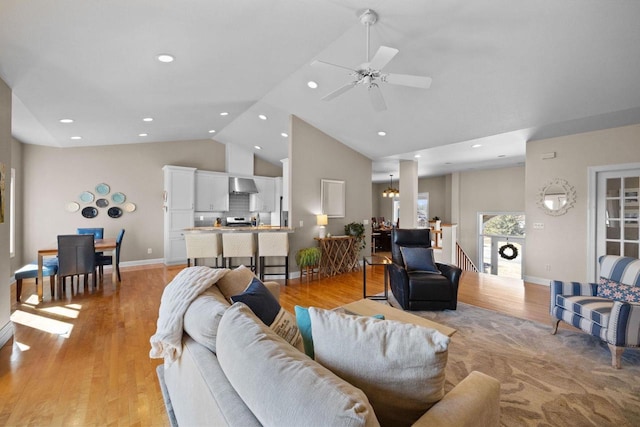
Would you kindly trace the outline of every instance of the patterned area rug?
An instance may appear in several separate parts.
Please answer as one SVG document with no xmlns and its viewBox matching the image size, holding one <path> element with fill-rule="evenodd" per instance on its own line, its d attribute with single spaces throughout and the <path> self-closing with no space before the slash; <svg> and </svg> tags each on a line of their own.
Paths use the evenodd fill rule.
<svg viewBox="0 0 640 427">
<path fill-rule="evenodd" d="M 450 344 L 447 368 L 447 391 L 474 370 L 480 371 L 496 378 L 501 382 L 501 424 L 505 426 L 640 426 L 640 349 L 626 349 L 622 358 L 622 369 L 616 370 L 610 366 L 611 357 L 607 345 L 584 333 L 560 328 L 557 335 L 551 335 L 551 326 L 512 317 L 458 302 L 458 310 L 438 312 L 416 311 L 411 313 L 457 329 Z M 392 299 L 390 304 L 399 309 L 398 303 Z"/>
</svg>

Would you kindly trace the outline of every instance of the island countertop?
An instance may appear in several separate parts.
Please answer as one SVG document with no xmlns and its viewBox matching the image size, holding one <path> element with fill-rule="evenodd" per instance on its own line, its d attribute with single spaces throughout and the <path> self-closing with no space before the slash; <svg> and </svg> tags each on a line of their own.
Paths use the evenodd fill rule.
<svg viewBox="0 0 640 427">
<path fill-rule="evenodd" d="M 293 233 L 296 229 L 289 227 L 283 227 L 277 226 L 264 225 L 260 226 L 238 226 L 234 227 L 224 226 L 214 227 L 216 226 L 194 227 L 184 229 L 185 232 L 202 232 L 225 233 L 229 232 L 236 233 L 247 233 L 270 232 L 280 232 Z"/>
</svg>

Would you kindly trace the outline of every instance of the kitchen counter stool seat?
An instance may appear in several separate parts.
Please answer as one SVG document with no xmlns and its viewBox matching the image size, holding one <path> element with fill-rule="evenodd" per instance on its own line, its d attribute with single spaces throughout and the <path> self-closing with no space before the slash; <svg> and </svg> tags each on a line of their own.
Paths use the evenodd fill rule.
<svg viewBox="0 0 640 427">
<path fill-rule="evenodd" d="M 36 260 L 24 266 L 15 272 L 14 276 L 16 280 L 16 301 L 21 302 L 22 282 L 25 279 L 36 278 L 36 291 L 38 285 L 37 281 L 38 271 L 38 264 Z M 56 277 L 58 270 L 58 262 L 57 258 L 45 258 L 43 261 L 43 277 L 50 276 L 50 283 L 51 295 L 53 296 L 55 291 Z"/>
<path fill-rule="evenodd" d="M 223 249 L 221 234 L 217 233 L 185 233 L 185 238 L 187 254 L 187 266 L 191 267 L 191 260 L 193 260 L 193 265 L 197 266 L 198 259 L 215 258 L 215 266 L 218 267 L 218 259 L 223 254 L 222 247 Z"/>
<path fill-rule="evenodd" d="M 260 279 L 264 282 L 264 276 L 268 276 L 281 275 L 278 273 L 267 273 L 264 271 L 268 268 L 284 268 L 285 278 L 285 285 L 288 285 L 289 271 L 289 248 L 288 233 L 274 232 L 265 232 L 263 233 L 258 233 L 258 251 L 260 270 Z M 266 264 L 266 257 L 284 257 L 284 264 Z"/>
<path fill-rule="evenodd" d="M 250 258 L 250 267 L 252 271 L 256 272 L 256 264 L 255 260 L 256 252 L 256 245 L 254 235 L 254 233 L 222 233 L 223 253 L 223 260 L 227 268 L 235 268 L 240 265 L 233 265 L 232 262 L 233 258 Z"/>
</svg>

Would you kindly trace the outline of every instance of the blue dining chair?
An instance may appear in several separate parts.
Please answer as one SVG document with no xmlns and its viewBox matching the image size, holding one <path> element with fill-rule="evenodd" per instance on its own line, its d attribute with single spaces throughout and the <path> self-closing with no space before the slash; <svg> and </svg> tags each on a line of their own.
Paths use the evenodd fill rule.
<svg viewBox="0 0 640 427">
<path fill-rule="evenodd" d="M 116 239 L 115 260 L 115 266 L 111 266 L 116 269 L 118 281 L 121 281 L 120 269 L 119 268 L 121 247 L 124 234 L 125 234 L 125 229 L 121 229 Z M 113 261 L 111 255 L 96 254 L 96 262 L 98 269 L 98 273 L 101 278 L 103 275 L 103 267 L 106 265 L 112 265 Z"/>
<path fill-rule="evenodd" d="M 103 239 L 104 237 L 104 228 L 77 228 L 77 234 L 85 235 L 89 234 L 93 234 L 94 235 L 94 239 Z"/>
</svg>

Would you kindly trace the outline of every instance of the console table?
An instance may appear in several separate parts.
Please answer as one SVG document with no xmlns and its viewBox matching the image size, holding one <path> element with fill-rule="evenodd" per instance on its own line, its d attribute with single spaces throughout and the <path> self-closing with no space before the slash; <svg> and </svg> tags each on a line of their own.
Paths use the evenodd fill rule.
<svg viewBox="0 0 640 427">
<path fill-rule="evenodd" d="M 335 236 L 323 238 L 314 238 L 319 241 L 322 254 L 320 264 L 320 271 L 323 275 L 332 276 L 352 271 L 358 269 L 358 253 L 355 248 L 356 239 L 352 236 L 345 235 L 343 236 Z"/>
</svg>

